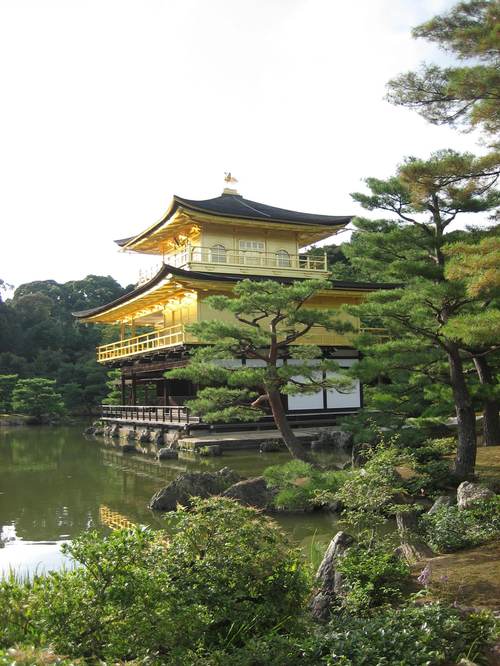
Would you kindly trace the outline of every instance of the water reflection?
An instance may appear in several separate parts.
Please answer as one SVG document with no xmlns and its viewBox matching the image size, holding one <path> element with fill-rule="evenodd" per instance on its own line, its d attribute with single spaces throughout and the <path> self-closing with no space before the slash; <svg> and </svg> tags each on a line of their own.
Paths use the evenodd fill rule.
<svg viewBox="0 0 500 666">
<path fill-rule="evenodd" d="M 158 462 L 140 455 L 123 454 L 118 450 L 82 436 L 83 425 L 61 428 L 39 427 L 0 430 L 0 527 L 2 534 L 0 553 L 0 571 L 12 567 L 32 571 L 38 567 L 45 569 L 58 568 L 64 561 L 59 552 L 62 543 L 91 528 L 104 533 L 121 521 L 160 528 L 164 525 L 161 517 L 147 509 L 148 501 L 159 488 L 183 471 L 201 469 L 217 469 L 224 465 L 231 467 L 245 477 L 260 474 L 264 468 L 287 460 L 287 453 L 260 454 L 254 451 L 228 453 L 221 459 L 202 459 L 186 456 L 178 460 Z M 335 532 L 335 520 L 326 514 L 298 514 L 277 517 L 278 521 L 306 551 L 312 544 L 326 542 Z"/>
</svg>

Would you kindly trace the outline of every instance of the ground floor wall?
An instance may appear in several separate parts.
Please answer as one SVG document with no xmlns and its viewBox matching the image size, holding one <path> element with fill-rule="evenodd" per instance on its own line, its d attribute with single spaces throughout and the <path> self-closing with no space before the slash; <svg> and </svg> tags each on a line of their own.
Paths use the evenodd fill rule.
<svg viewBox="0 0 500 666">
<path fill-rule="evenodd" d="M 129 366 L 124 366 L 121 370 L 121 405 L 145 405 L 171 407 L 183 406 L 196 396 L 198 386 L 191 381 L 168 378 L 168 369 L 185 366 L 188 362 L 187 356 L 152 363 L 138 362 Z M 343 413 L 355 411 L 362 407 L 362 386 L 358 380 L 354 380 L 351 389 L 342 392 L 335 389 L 320 389 L 314 393 L 282 397 L 285 409 L 289 415 L 321 414 L 326 412 L 335 413 Z M 324 355 L 337 362 L 340 368 L 349 368 L 358 360 L 359 354 L 355 349 L 324 348 Z M 263 361 L 245 359 L 229 361 L 233 367 L 240 365 L 258 367 L 263 365 Z M 319 379 L 324 380 L 335 376 L 335 373 L 323 373 Z M 299 362 L 293 360 L 283 361 L 292 365 Z M 318 362 L 310 361 L 313 367 Z"/>
</svg>

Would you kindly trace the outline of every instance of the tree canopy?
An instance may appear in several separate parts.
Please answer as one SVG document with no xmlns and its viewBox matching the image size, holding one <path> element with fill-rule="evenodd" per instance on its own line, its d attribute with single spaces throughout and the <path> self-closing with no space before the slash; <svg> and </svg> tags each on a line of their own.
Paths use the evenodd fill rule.
<svg viewBox="0 0 500 666">
<path fill-rule="evenodd" d="M 412 71 L 402 74 L 389 82 L 388 100 L 392 103 L 414 109 L 431 123 L 458 126 L 464 129 L 480 128 L 487 134 L 495 137 L 500 128 L 500 0 L 468 0 L 456 4 L 448 13 L 437 16 L 413 29 L 413 36 L 431 41 L 458 59 L 456 66 L 444 67 L 433 64 L 423 64 L 418 72 Z"/>
<path fill-rule="evenodd" d="M 95 361 L 95 349 L 107 335 L 107 328 L 77 323 L 71 312 L 91 308 L 113 300 L 131 288 L 124 289 L 110 276 L 89 275 L 85 279 L 61 284 L 53 280 L 37 281 L 20 285 L 14 292 L 12 298 L 0 303 L 0 375 L 18 375 L 20 379 L 43 377 L 55 380 L 57 389 L 62 395 L 68 412 L 85 413 L 95 410 L 106 394 L 107 371 Z"/>
</svg>

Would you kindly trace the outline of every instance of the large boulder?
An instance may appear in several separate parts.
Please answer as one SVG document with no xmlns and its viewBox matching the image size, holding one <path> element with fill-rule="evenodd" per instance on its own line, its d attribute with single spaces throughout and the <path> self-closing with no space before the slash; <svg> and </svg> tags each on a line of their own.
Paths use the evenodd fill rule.
<svg viewBox="0 0 500 666">
<path fill-rule="evenodd" d="M 271 508 L 273 499 L 277 491 L 269 488 L 266 483 L 264 477 L 260 476 L 251 479 L 239 481 L 224 491 L 223 496 L 233 499 L 244 505 L 262 509 L 266 509 Z"/>
<path fill-rule="evenodd" d="M 315 588 L 312 599 L 310 603 L 310 610 L 313 618 L 319 621 L 327 621 L 331 615 L 331 610 L 337 598 L 342 597 L 344 593 L 345 583 L 343 575 L 336 569 L 339 559 L 343 557 L 354 541 L 350 535 L 340 530 L 331 541 L 316 574 L 315 583 Z"/>
<path fill-rule="evenodd" d="M 353 435 L 351 433 L 330 428 L 326 428 L 321 430 L 318 436 L 317 440 L 313 441 L 310 448 L 314 451 L 343 450 L 350 450 L 353 445 Z"/>
<path fill-rule="evenodd" d="M 440 509 L 444 507 L 449 507 L 453 505 L 454 501 L 452 497 L 447 495 L 442 495 L 437 497 L 432 506 L 428 511 L 428 515 L 432 515 Z"/>
<path fill-rule="evenodd" d="M 230 469 L 225 467 L 215 473 L 207 472 L 189 472 L 181 474 L 170 483 L 155 494 L 150 501 L 149 507 L 154 510 L 161 511 L 175 511 L 178 504 L 185 506 L 189 506 L 191 497 L 196 497 L 207 498 L 214 495 L 223 493 L 226 489 L 240 480 L 239 474 Z"/>
<path fill-rule="evenodd" d="M 475 502 L 492 498 L 495 494 L 489 489 L 482 485 L 470 482 L 464 481 L 459 486 L 457 490 L 457 503 L 459 509 L 466 509 L 471 507 Z"/>
</svg>

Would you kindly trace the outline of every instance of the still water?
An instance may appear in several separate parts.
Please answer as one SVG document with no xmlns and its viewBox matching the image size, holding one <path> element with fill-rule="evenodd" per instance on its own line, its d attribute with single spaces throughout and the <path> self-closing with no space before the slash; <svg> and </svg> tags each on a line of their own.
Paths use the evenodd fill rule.
<svg viewBox="0 0 500 666">
<path fill-rule="evenodd" d="M 140 524 L 158 528 L 163 526 L 162 516 L 146 508 L 152 495 L 181 472 L 217 469 L 227 465 L 246 477 L 259 475 L 266 466 L 287 462 L 288 453 L 260 454 L 256 451 L 227 453 L 221 459 L 189 458 L 158 462 L 142 455 L 124 454 L 111 446 L 82 435 L 84 425 L 67 427 L 32 427 L 0 429 L 0 576 L 13 569 L 22 576 L 68 566 L 60 552 L 60 545 L 86 530 L 93 529 L 105 534 L 113 527 Z M 277 521 L 308 556 L 330 540 L 336 531 L 336 517 L 328 514 L 314 513 L 277 516 Z"/>
</svg>

